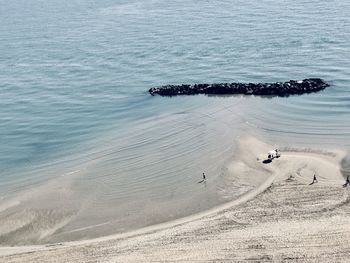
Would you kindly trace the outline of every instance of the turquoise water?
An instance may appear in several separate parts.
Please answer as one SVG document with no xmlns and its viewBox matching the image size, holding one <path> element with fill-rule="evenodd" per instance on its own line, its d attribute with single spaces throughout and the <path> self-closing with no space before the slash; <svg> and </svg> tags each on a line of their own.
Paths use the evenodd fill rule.
<svg viewBox="0 0 350 263">
<path fill-rule="evenodd" d="M 70 207 L 56 218 L 55 224 L 70 221 L 57 233 L 58 238 L 84 238 L 97 235 L 85 229 L 94 225 L 108 225 L 100 234 L 120 231 L 164 221 L 193 213 L 232 199 L 243 193 L 240 183 L 227 184 L 226 165 L 235 155 L 237 137 L 249 130 L 259 133 L 271 144 L 287 144 L 324 148 L 350 149 L 350 17 L 350 3 L 346 1 L 210 1 L 158 1 L 154 0 L 118 1 L 64 1 L 15 0 L 2 2 L 0 10 L 0 141 L 0 195 L 4 203 L 13 199 L 21 199 L 5 211 L 0 209 L 3 218 L 25 206 L 27 212 L 26 217 L 35 211 L 37 220 L 45 220 L 45 211 L 55 211 L 68 202 Z M 315 94 L 286 98 L 273 98 L 213 97 L 201 96 L 168 98 L 152 97 L 146 92 L 149 88 L 169 83 L 250 82 L 268 82 L 307 78 L 321 77 L 333 84 L 328 90 Z M 196 184 L 204 170 L 207 174 L 209 183 L 206 187 Z M 34 201 L 52 199 L 43 208 Z M 349 169 L 345 160 L 344 169 Z"/>
</svg>

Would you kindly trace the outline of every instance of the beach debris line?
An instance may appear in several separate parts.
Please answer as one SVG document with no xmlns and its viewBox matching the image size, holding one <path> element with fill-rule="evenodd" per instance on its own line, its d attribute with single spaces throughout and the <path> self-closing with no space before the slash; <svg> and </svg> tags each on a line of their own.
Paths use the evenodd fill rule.
<svg viewBox="0 0 350 263">
<path fill-rule="evenodd" d="M 192 95 L 198 94 L 217 95 L 237 94 L 246 95 L 275 96 L 283 97 L 293 95 L 299 95 L 307 93 L 317 92 L 322 90 L 329 86 L 327 82 L 319 78 L 309 78 L 302 80 L 292 80 L 284 82 L 266 83 L 226 83 L 204 84 L 192 84 L 170 85 L 166 85 L 149 89 L 149 93 L 153 96 L 157 94 L 163 96 Z"/>
</svg>

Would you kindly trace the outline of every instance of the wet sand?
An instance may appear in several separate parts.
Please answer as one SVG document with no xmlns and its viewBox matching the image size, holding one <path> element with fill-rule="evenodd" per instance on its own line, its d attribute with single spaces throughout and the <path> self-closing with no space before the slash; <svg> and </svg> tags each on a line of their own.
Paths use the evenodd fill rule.
<svg viewBox="0 0 350 263">
<path fill-rule="evenodd" d="M 270 163 L 263 163 L 265 153 L 272 147 L 252 138 L 243 138 L 240 143 L 240 158 L 228 168 L 241 173 L 248 182 L 261 181 L 260 186 L 234 201 L 196 215 L 127 233 L 90 240 L 42 246 L 4 247 L 0 249 L 0 262 L 135 262 L 166 261 L 211 261 L 296 262 L 347 262 L 350 255 L 350 222 L 349 187 L 342 187 L 344 180 L 340 170 L 340 162 L 345 153 L 338 151 L 282 148 L 282 156 Z M 315 172 L 319 183 L 310 185 Z"/>
</svg>

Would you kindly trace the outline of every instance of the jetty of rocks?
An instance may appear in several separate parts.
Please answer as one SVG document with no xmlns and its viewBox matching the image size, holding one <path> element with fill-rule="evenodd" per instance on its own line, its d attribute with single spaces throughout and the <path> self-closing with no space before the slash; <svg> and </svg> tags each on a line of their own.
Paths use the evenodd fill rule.
<svg viewBox="0 0 350 263">
<path fill-rule="evenodd" d="M 149 89 L 149 92 L 152 96 L 157 94 L 163 96 L 192 95 L 198 94 L 217 95 L 235 94 L 267 96 L 280 96 L 282 97 L 292 95 L 299 95 L 307 93 L 317 92 L 322 90 L 329 86 L 329 84 L 320 78 L 309 78 L 302 80 L 291 80 L 286 82 L 266 83 L 228 83 L 206 84 L 198 84 L 166 85 L 159 87 Z"/>
</svg>

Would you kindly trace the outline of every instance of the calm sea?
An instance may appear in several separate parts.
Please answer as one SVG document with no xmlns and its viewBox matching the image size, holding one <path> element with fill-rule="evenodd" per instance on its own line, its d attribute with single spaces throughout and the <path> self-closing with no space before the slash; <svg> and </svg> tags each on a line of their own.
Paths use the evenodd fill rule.
<svg viewBox="0 0 350 263">
<path fill-rule="evenodd" d="M 225 167 L 235 156 L 238 137 L 250 131 L 256 132 L 271 144 L 350 150 L 350 2 L 345 0 L 331 1 L 309 0 L 220 1 L 112 0 L 89 1 L 77 0 L 13 0 L 0 3 L 0 220 L 20 218 L 22 223 L 12 229 L 13 233 L 32 222 L 28 218 L 38 223 L 34 232 L 48 230 L 42 226 L 47 218 L 54 217 L 49 227 L 57 240 L 83 238 L 123 231 L 176 218 L 206 209 L 235 198 L 255 186 L 244 186 L 238 179 L 232 183 Z M 234 96 L 226 97 L 198 96 L 167 98 L 149 96 L 148 88 L 165 84 L 227 82 L 269 82 L 308 78 L 321 77 L 333 84 L 330 88 L 320 93 L 286 98 L 266 98 Z M 203 172 L 207 174 L 207 185 L 197 184 Z M 344 160 L 344 170 L 349 169 L 348 161 Z"/>
</svg>

